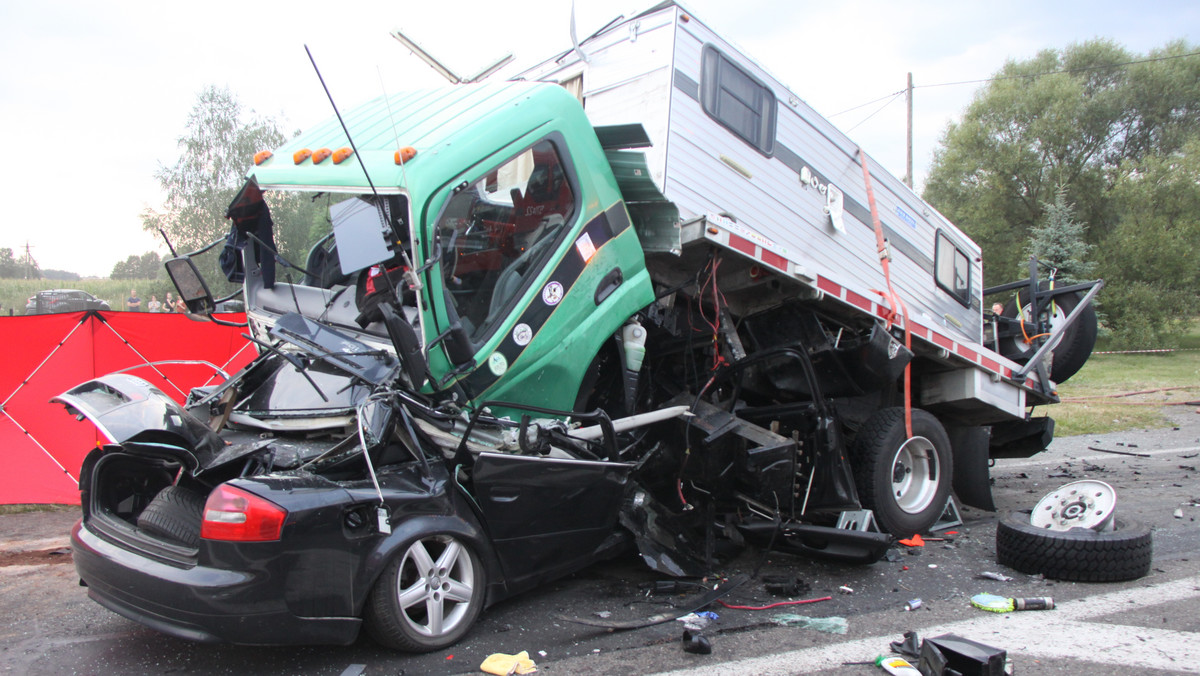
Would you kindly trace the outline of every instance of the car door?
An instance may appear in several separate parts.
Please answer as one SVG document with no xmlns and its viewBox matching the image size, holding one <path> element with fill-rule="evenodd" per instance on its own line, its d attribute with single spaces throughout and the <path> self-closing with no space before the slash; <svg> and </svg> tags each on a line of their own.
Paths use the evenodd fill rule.
<svg viewBox="0 0 1200 676">
<path fill-rule="evenodd" d="M 562 457 L 553 457 L 484 452 L 477 456 L 471 473 L 473 491 L 507 576 L 511 579 L 543 575 L 561 574 L 589 563 L 613 534 L 632 467 L 630 463 Z"/>
</svg>

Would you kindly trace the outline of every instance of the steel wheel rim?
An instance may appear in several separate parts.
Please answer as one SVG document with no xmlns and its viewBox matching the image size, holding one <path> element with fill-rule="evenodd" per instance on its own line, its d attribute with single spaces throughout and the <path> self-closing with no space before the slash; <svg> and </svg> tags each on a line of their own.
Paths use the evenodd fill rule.
<svg viewBox="0 0 1200 676">
<path fill-rule="evenodd" d="M 1084 528 L 1101 532 L 1113 530 L 1116 501 L 1115 490 L 1107 483 L 1096 480 L 1082 480 L 1066 484 L 1049 493 L 1038 502 L 1031 514 L 1030 522 L 1034 527 L 1054 531 L 1065 531 L 1075 528 Z"/>
<path fill-rule="evenodd" d="M 896 451 L 891 463 L 891 494 L 897 505 L 904 513 L 917 514 L 928 508 L 933 502 L 936 496 L 940 474 L 940 461 L 934 445 L 928 438 L 916 436 L 909 439 Z"/>
<path fill-rule="evenodd" d="M 436 638 L 451 633 L 465 622 L 474 595 L 475 571 L 471 555 L 461 543 L 452 536 L 438 535 L 423 538 L 410 544 L 401 562 L 400 573 L 397 579 L 396 592 L 403 621 L 413 631 L 422 636 Z"/>
<path fill-rule="evenodd" d="M 1059 302 L 1053 302 L 1051 306 L 1054 311 L 1048 313 L 1048 320 L 1047 324 L 1052 333 L 1054 327 L 1061 326 L 1066 317 Z M 1035 350 L 1035 346 L 1025 342 L 1023 338 L 1017 337 L 1014 342 L 1015 342 L 1018 352 L 1023 355 L 1032 355 Z M 1024 322 L 1029 323 L 1034 321 L 1031 315 L 1032 305 L 1026 305 L 1020 308 L 1017 319 Z M 1044 310 L 1043 315 L 1047 315 Z"/>
</svg>

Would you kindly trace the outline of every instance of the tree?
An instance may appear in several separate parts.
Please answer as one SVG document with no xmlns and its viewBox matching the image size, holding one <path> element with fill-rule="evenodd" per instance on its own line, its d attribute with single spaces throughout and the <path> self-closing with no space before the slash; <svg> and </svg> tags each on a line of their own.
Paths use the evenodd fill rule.
<svg viewBox="0 0 1200 676">
<path fill-rule="evenodd" d="M 1165 287 L 1163 276 L 1129 277 L 1138 267 L 1124 264 L 1132 250 L 1125 240 L 1141 240 L 1141 248 L 1169 246 L 1164 229 L 1139 227 L 1132 186 L 1149 187 L 1137 177 L 1180 153 L 1200 135 L 1200 57 L 1195 46 L 1179 41 L 1139 57 L 1108 40 L 1098 39 L 1056 50 L 1044 50 L 1027 62 L 1009 61 L 978 94 L 959 122 L 948 127 L 936 152 L 923 196 L 982 245 L 990 285 L 1014 279 L 1028 269 L 1021 264 L 1036 226 L 1047 224 L 1048 210 L 1061 190 L 1063 203 L 1073 205 L 1071 220 L 1082 224 L 1083 241 L 1096 247 L 1097 272 L 1110 282 L 1101 296 L 1113 330 L 1120 336 L 1129 337 L 1124 323 L 1160 321 L 1149 314 L 1131 312 L 1120 304 L 1174 293 L 1182 277 Z M 1186 248 L 1187 235 L 1174 233 L 1175 244 Z M 1155 328 L 1144 335 L 1163 335 Z M 1115 289 L 1118 277 L 1125 288 Z"/>
<path fill-rule="evenodd" d="M 111 279 L 145 279 L 152 280 L 158 277 L 161 266 L 160 256 L 154 251 L 144 253 L 140 256 L 134 255 L 128 256 L 126 260 L 116 263 L 110 275 Z"/>
<path fill-rule="evenodd" d="M 231 226 L 223 214 L 244 182 L 245 173 L 257 151 L 277 148 L 288 139 L 275 119 L 259 116 L 242 106 L 228 89 L 209 86 L 200 92 L 188 119 L 185 133 L 177 140 L 182 152 L 172 167 L 161 166 L 155 175 L 167 197 L 160 211 L 148 209 L 142 213 L 143 228 L 152 232 L 162 227 L 179 253 L 196 250 L 226 234 Z M 299 195 L 269 195 L 268 201 L 276 221 L 276 246 L 285 257 L 300 264 L 307 247 L 314 209 L 310 201 Z M 199 262 L 214 293 L 222 295 L 236 288 L 226 282 L 217 265 L 218 250 Z"/>
<path fill-rule="evenodd" d="M 12 249 L 6 247 L 0 249 L 0 278 L 17 278 L 21 276 L 20 270 Z"/>
<path fill-rule="evenodd" d="M 1068 202 L 1064 190 L 1060 188 L 1055 194 L 1054 202 L 1043 205 L 1044 217 L 1041 223 L 1032 228 L 1026 252 L 1028 256 L 1033 256 L 1046 265 L 1057 271 L 1057 280 L 1061 283 L 1075 283 L 1091 279 L 1096 267 L 1095 262 L 1088 259 L 1093 246 L 1087 243 L 1084 238 L 1085 230 L 1084 224 L 1074 218 L 1074 205 Z M 1028 266 L 1022 263 L 1020 274 L 1027 274 Z"/>
</svg>

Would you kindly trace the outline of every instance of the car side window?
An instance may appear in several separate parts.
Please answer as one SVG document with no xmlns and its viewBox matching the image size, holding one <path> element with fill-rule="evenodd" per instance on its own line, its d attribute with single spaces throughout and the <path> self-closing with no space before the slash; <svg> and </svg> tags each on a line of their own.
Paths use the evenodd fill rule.
<svg viewBox="0 0 1200 676">
<path fill-rule="evenodd" d="M 480 344 L 501 319 L 544 265 L 569 227 L 576 210 L 576 200 L 557 148 L 550 140 L 543 140 L 514 157 L 508 159 L 478 179 L 457 188 L 439 219 L 438 230 L 442 245 L 442 273 L 448 300 L 472 342 Z"/>
</svg>

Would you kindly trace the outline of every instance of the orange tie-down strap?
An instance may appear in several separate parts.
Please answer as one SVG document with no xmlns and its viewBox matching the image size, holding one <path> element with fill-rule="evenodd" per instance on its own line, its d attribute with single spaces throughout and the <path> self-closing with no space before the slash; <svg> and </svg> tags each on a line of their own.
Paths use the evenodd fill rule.
<svg viewBox="0 0 1200 676">
<path fill-rule="evenodd" d="M 890 278 L 890 256 L 879 216 L 865 153 L 859 149 L 858 154 L 861 159 L 861 164 L 873 228 L 876 236 L 877 252 L 885 278 L 887 292 L 874 290 L 884 298 L 888 306 L 888 311 L 884 317 L 886 327 L 890 328 L 898 317 L 903 320 L 906 348 L 911 351 L 911 338 L 906 306 L 896 293 Z M 906 437 L 912 438 L 911 391 L 911 360 L 904 370 L 904 400 Z"/>
</svg>

